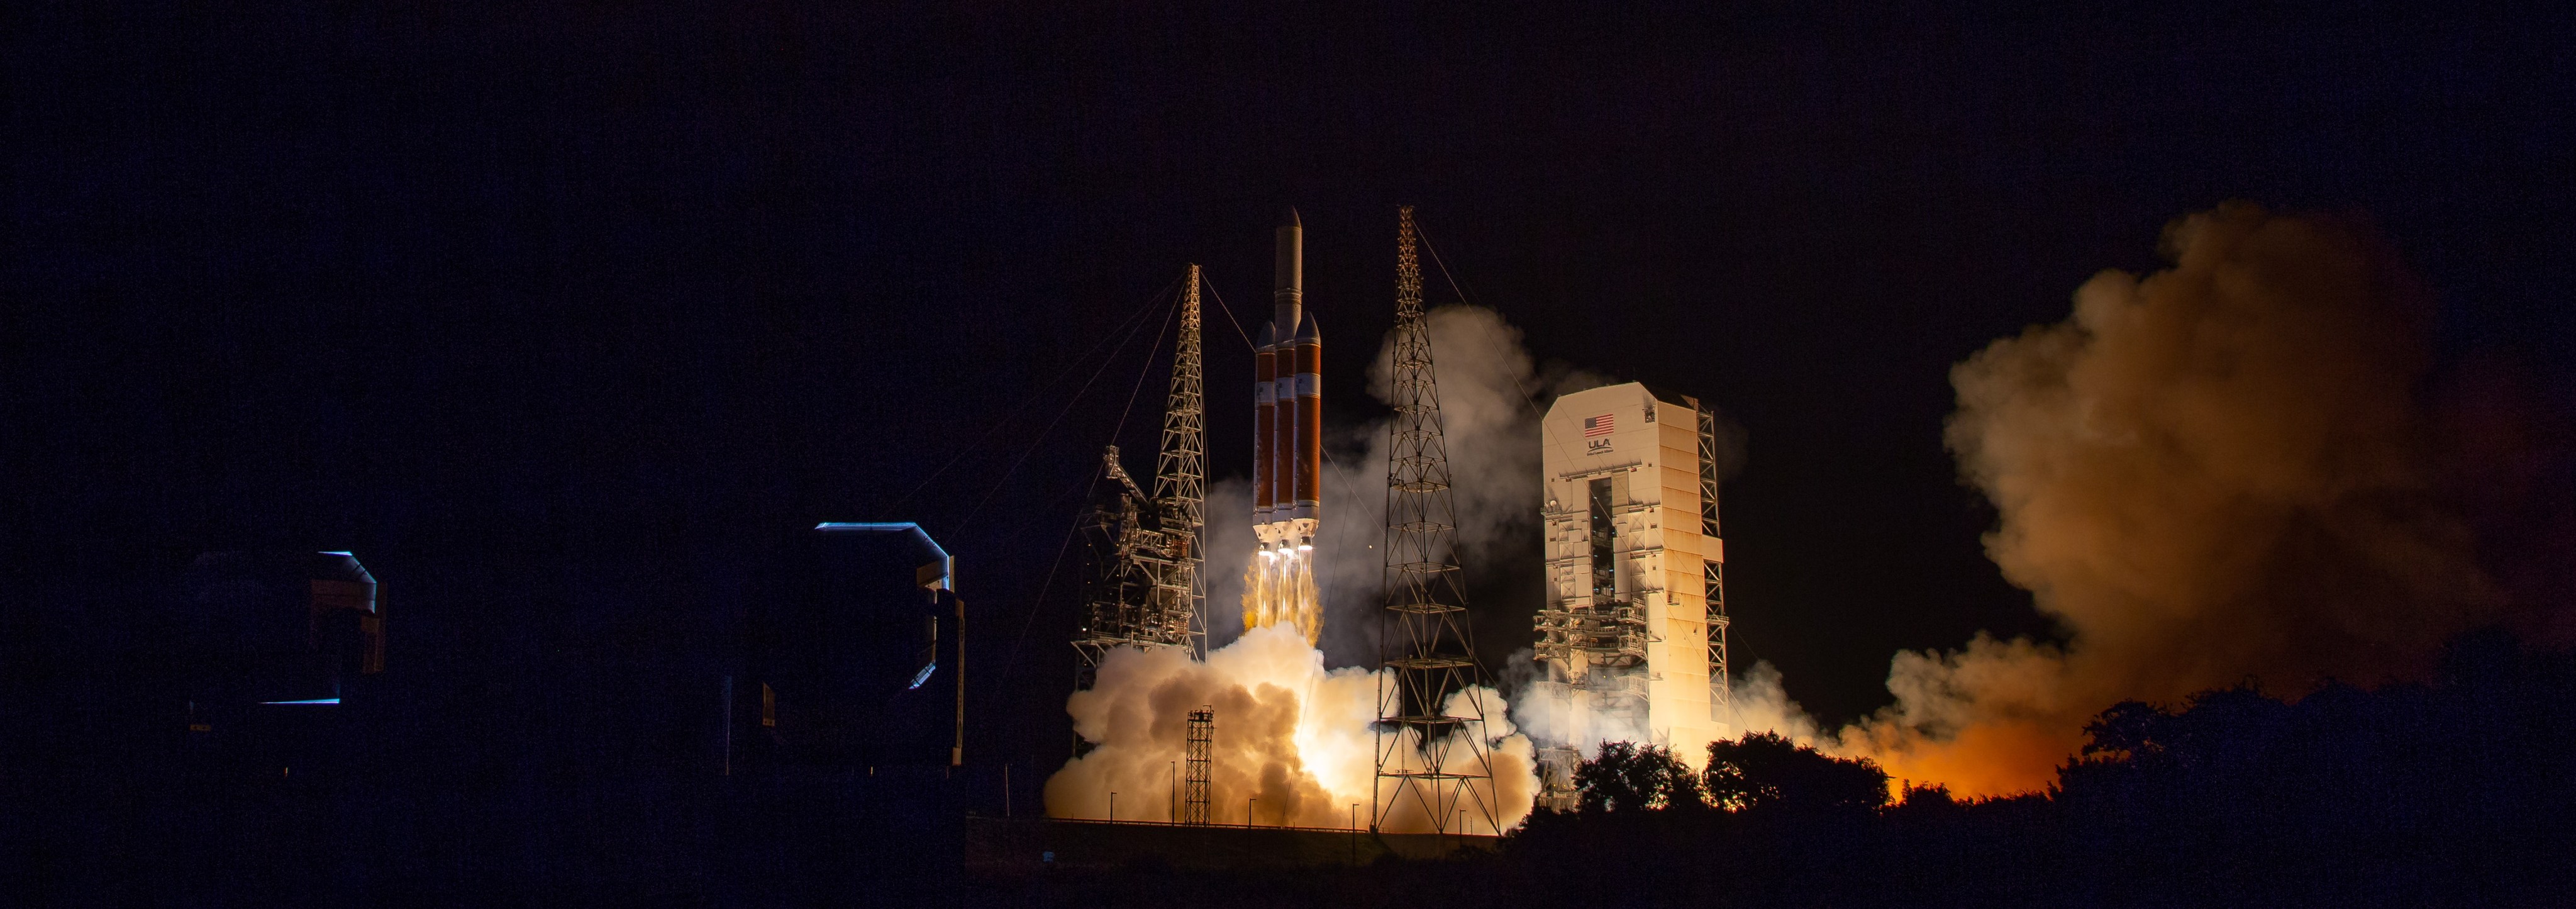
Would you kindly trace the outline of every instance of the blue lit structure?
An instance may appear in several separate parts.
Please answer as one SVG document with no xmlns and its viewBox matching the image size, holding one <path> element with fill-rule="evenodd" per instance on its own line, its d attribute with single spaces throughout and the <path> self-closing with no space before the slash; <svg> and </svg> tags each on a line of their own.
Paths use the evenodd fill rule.
<svg viewBox="0 0 2576 909">
<path fill-rule="evenodd" d="M 733 694 L 727 767 L 788 766 L 845 771 L 895 767 L 946 768 L 963 765 L 965 605 L 955 592 L 955 558 L 915 522 L 822 522 L 789 538 L 760 584 L 746 622 L 745 683 Z"/>
<path fill-rule="evenodd" d="M 172 687 L 160 690 L 171 722 L 180 730 L 191 771 L 269 779 L 320 779 L 347 765 L 347 746 L 363 727 L 386 662 L 385 603 L 381 584 L 350 550 L 304 550 L 203 552 L 164 591 L 158 605 L 169 661 L 162 667 Z"/>
<path fill-rule="evenodd" d="M 896 533 L 908 536 L 934 556 L 934 562 L 921 566 L 915 582 L 925 588 L 954 591 L 954 558 L 915 522 L 826 522 L 816 525 L 815 530 L 827 533 Z M 936 569 L 935 579 L 926 574 Z"/>
<path fill-rule="evenodd" d="M 183 576 L 170 605 L 170 620 L 180 634 L 190 679 L 187 700 L 203 706 L 339 704 L 357 678 L 383 672 L 385 659 L 385 619 L 380 584 L 352 553 L 344 551 L 217 552 L 200 555 Z"/>
</svg>

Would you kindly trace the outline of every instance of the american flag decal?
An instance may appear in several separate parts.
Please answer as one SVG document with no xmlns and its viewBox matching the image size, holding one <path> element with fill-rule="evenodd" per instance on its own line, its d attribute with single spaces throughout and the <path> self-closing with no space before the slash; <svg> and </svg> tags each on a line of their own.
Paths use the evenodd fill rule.
<svg viewBox="0 0 2576 909">
<path fill-rule="evenodd" d="M 1588 417 L 1583 420 L 1583 434 L 1585 438 L 1590 438 L 1609 435 L 1614 431 L 1613 414 L 1604 414 L 1598 416 Z"/>
</svg>

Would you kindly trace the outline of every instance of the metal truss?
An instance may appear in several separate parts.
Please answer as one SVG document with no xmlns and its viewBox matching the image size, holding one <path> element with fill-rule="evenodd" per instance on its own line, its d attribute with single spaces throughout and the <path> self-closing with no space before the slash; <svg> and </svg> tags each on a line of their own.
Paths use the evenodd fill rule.
<svg viewBox="0 0 2576 909">
<path fill-rule="evenodd" d="M 1371 829 L 1384 829 L 1389 822 L 1422 823 L 1438 833 L 1462 832 L 1481 824 L 1485 833 L 1500 833 L 1493 789 L 1488 717 L 1487 688 L 1473 649 L 1455 549 L 1456 522 L 1431 345 L 1423 308 L 1412 208 L 1399 208 L 1397 311 L 1390 399 L 1396 413 L 1391 424 L 1385 557 L 1385 608 L 1381 615 L 1381 651 Z M 1461 713 L 1450 713 L 1453 699 L 1460 702 Z"/>
</svg>

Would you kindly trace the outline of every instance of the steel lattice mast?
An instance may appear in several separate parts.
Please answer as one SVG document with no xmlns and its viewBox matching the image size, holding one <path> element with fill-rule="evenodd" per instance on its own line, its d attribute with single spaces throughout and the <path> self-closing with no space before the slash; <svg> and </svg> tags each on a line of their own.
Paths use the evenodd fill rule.
<svg viewBox="0 0 2576 909">
<path fill-rule="evenodd" d="M 1187 714 L 1184 760 L 1187 767 L 1184 809 L 1179 822 L 1186 825 L 1205 826 L 1209 824 L 1214 713 L 1212 705 L 1203 705 Z"/>
<path fill-rule="evenodd" d="M 1199 545 L 1203 532 L 1205 457 L 1201 364 L 1200 271 L 1191 264 L 1179 302 L 1179 332 L 1152 496 L 1148 498 L 1121 466 L 1115 444 L 1103 451 L 1103 477 L 1110 485 L 1078 526 L 1086 546 L 1085 620 L 1072 641 L 1078 653 L 1076 688 L 1089 689 L 1099 664 L 1116 648 L 1187 647 L 1196 656 L 1204 656 L 1204 558 Z"/>
<path fill-rule="evenodd" d="M 1200 544 L 1204 526 L 1205 455 L 1201 355 L 1200 267 L 1191 263 L 1187 271 L 1154 492 L 1160 512 L 1160 528 L 1169 541 L 1173 558 L 1163 582 L 1187 612 L 1187 627 L 1193 653 L 1204 658 L 1206 637 L 1204 557 Z"/>
<path fill-rule="evenodd" d="M 1456 522 L 1431 345 L 1423 308 L 1411 206 L 1399 207 L 1397 306 L 1390 391 L 1394 414 L 1390 430 L 1384 584 L 1387 601 L 1381 617 L 1379 690 L 1372 829 L 1420 824 L 1438 833 L 1465 833 L 1481 823 L 1484 833 L 1499 834 L 1486 720 L 1489 694 L 1472 647 L 1454 541 Z M 1453 697 L 1461 710 L 1450 713 Z"/>
</svg>

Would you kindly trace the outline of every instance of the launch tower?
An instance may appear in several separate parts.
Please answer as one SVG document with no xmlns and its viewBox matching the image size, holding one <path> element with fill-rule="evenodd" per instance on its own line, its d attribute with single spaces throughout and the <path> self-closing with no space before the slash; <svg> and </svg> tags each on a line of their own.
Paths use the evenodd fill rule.
<svg viewBox="0 0 2576 909">
<path fill-rule="evenodd" d="M 1372 830 L 1427 824 L 1433 832 L 1500 834 L 1486 721 L 1485 683 L 1473 649 L 1455 546 L 1456 519 L 1430 340 L 1423 312 L 1412 208 L 1399 207 L 1397 307 L 1390 402 L 1395 412 L 1390 429 L 1384 586 L 1387 599 L 1381 618 L 1381 653 Z"/>
<path fill-rule="evenodd" d="M 1201 364 L 1200 267 L 1189 265 L 1179 303 L 1179 328 L 1153 494 L 1149 498 L 1124 470 L 1114 444 L 1104 451 L 1104 478 L 1111 485 L 1094 503 L 1083 527 L 1088 567 L 1085 621 L 1072 642 L 1080 655 L 1078 687 L 1088 688 L 1099 663 L 1114 647 L 1189 647 L 1194 654 L 1204 655 L 1204 557 L 1200 546 L 1204 523 L 1205 455 Z"/>
<path fill-rule="evenodd" d="M 1558 398 L 1541 423 L 1549 600 L 1536 617 L 1535 656 L 1547 672 L 1538 686 L 1549 722 L 1526 724 L 1541 746 L 1542 806 L 1569 811 L 1576 803 L 1572 774 L 1584 748 L 1608 740 L 1667 746 L 1694 767 L 1706 759 L 1705 745 L 1728 732 L 1721 719 L 1729 716 L 1722 541 L 1718 532 L 1715 415 L 1691 397 L 1658 395 L 1639 383 L 1584 390 Z"/>
</svg>

